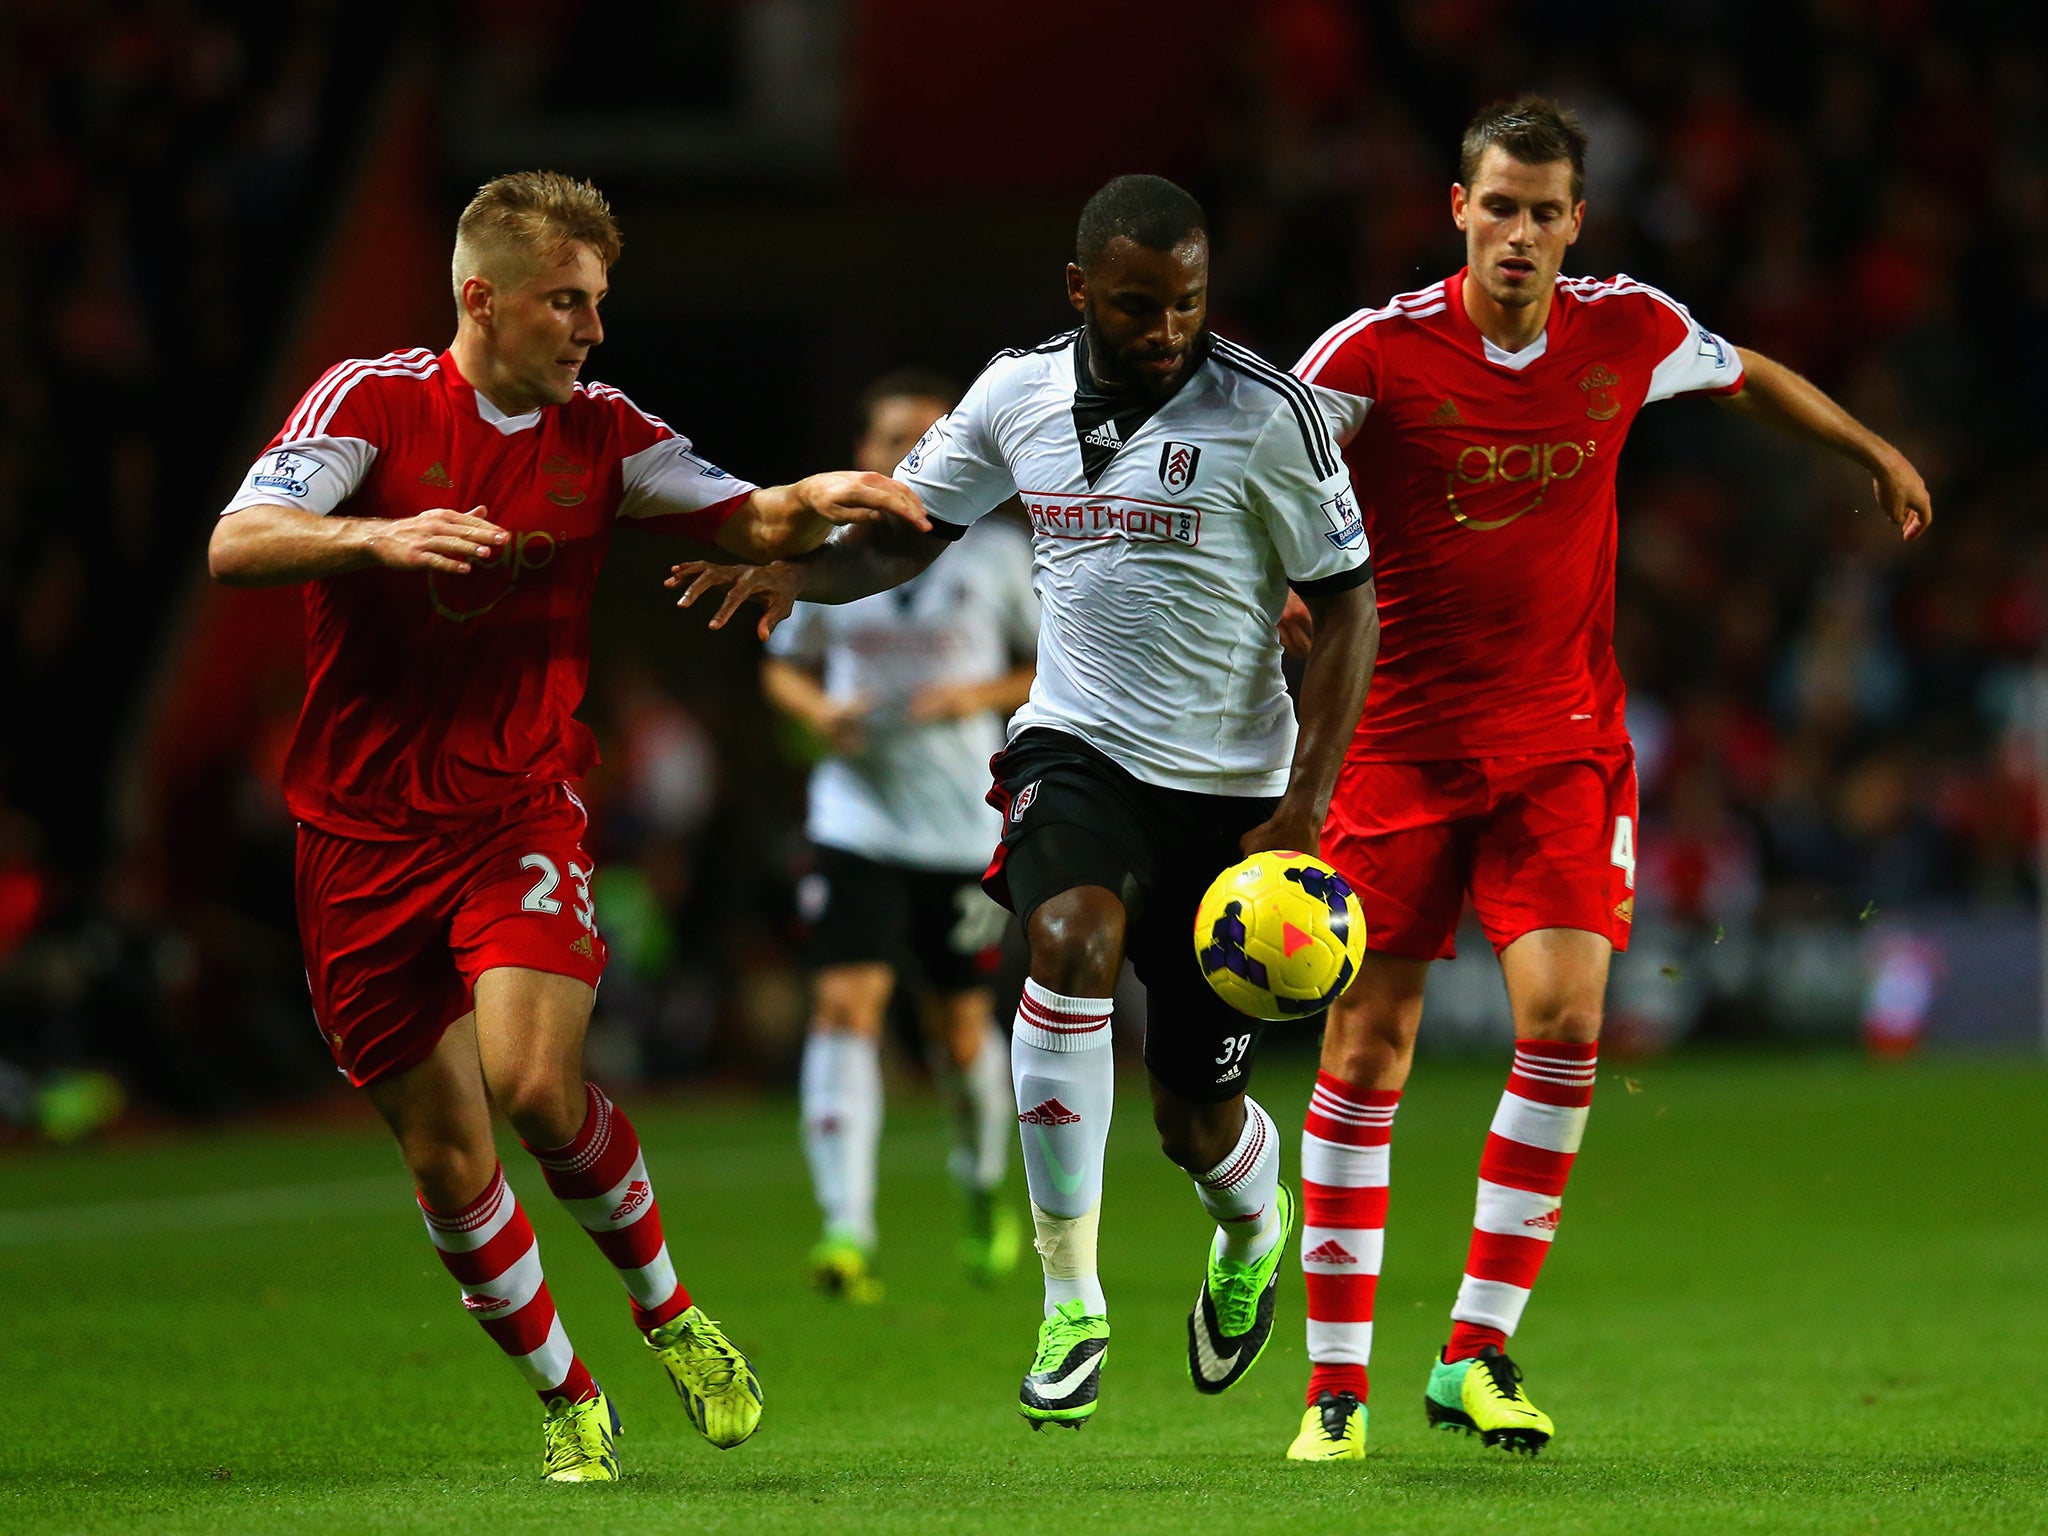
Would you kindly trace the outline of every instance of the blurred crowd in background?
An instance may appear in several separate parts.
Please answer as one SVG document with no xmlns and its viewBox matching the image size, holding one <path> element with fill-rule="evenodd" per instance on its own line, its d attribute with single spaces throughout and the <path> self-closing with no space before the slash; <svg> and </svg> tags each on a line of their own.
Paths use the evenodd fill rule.
<svg viewBox="0 0 2048 1536">
<path fill-rule="evenodd" d="M 1447 205 L 1460 127 L 1478 104 L 1533 87 L 1573 105 L 1592 134 L 1586 230 L 1567 271 L 1625 271 L 1674 293 L 1708 326 L 1813 376 L 1924 470 L 1938 511 L 1932 536 L 1902 548 L 1858 475 L 1700 402 L 1645 412 L 1624 464 L 1618 636 L 1643 787 L 1637 958 L 1616 975 L 1619 1027 L 1646 1050 L 1686 1035 L 1838 1034 L 1931 992 L 1946 961 L 1889 922 L 1916 915 L 2027 936 L 2039 840 L 2035 682 L 2048 619 L 2047 442 L 2030 418 L 2048 329 L 2048 67 L 2031 7 L 1890 0 L 1552 8 L 1494 0 L 1140 4 L 1057 80 L 1019 86 L 1066 36 L 1036 20 L 969 22 L 921 0 L 706 0 L 657 6 L 502 5 L 408 29 L 405 9 L 213 0 L 17 0 L 0 10 L 0 350 L 0 1120 L 90 1123 L 121 1083 L 148 1105 L 185 1114 L 237 1108 L 333 1080 L 308 1018 L 289 913 L 290 837 L 275 779 L 294 700 L 276 698 L 225 777 L 204 899 L 184 899 L 146 864 L 132 788 L 139 724 L 199 587 L 211 513 L 267 432 L 283 343 L 384 85 L 408 63 L 445 89 L 441 193 L 451 214 L 482 175 L 546 157 L 607 187 L 635 248 L 636 206 L 688 203 L 693 177 L 800 236 L 807 217 L 919 218 L 1018 197 L 1055 228 L 1107 174 L 1153 168 L 1184 178 L 1212 212 L 1216 327 L 1288 363 L 1328 324 L 1460 265 Z M 592 1049 L 601 1069 L 632 1076 L 787 1069 L 806 1007 L 791 929 L 807 743 L 759 703 L 751 643 L 651 635 L 648 617 L 601 618 L 590 704 L 608 761 L 590 788 L 600 833 L 599 911 L 614 953 Z M 970 376 L 981 357 L 935 341 L 932 355 L 837 356 L 814 372 L 802 431 L 753 437 L 755 479 L 843 462 L 864 377 L 912 361 Z M 890 111 L 904 38 L 932 50 L 906 67 L 1008 101 L 986 128 L 992 158 L 1054 136 L 1040 184 L 974 183 L 971 105 L 925 135 Z M 1187 55 L 1173 114 L 1119 101 L 1120 40 L 1149 17 L 1175 29 L 1146 67 Z M 1496 984 L 1462 960 L 1433 997 L 1447 1038 L 1497 1026 Z M 671 410 L 646 358 L 687 349 L 653 311 L 638 323 L 636 392 Z M 968 330 L 1028 344 L 1060 322 L 1041 301 Z M 917 305 L 916 274 L 841 307 Z M 1111 122 L 1109 164 L 1089 155 L 1089 120 Z"/>
</svg>

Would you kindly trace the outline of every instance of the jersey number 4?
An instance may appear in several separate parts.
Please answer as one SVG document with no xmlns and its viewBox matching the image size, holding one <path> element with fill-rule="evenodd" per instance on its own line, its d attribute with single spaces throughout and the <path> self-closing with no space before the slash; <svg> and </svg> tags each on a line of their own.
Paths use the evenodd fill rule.
<svg viewBox="0 0 2048 1536">
<path fill-rule="evenodd" d="M 1634 832 L 1632 818 L 1625 816 L 1616 816 L 1610 860 L 1612 864 L 1624 871 L 1626 887 L 1632 891 L 1636 884 L 1636 860 Z"/>
</svg>

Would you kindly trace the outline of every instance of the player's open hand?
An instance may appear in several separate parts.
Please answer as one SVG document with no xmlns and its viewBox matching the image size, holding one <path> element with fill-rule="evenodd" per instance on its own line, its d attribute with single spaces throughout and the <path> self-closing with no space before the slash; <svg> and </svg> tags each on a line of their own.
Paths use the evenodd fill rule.
<svg viewBox="0 0 2048 1536">
<path fill-rule="evenodd" d="M 433 509 L 410 518 L 378 523 L 370 535 L 369 551 L 375 563 L 396 570 L 419 570 L 466 575 L 476 562 L 486 562 L 498 555 L 511 536 L 506 529 L 488 520 L 485 507 L 480 505 L 465 513 L 446 508 Z"/>
<path fill-rule="evenodd" d="M 683 590 L 676 606 L 689 609 L 700 598 L 722 586 L 729 586 L 723 602 L 708 624 L 712 630 L 721 629 L 749 601 L 759 601 L 764 609 L 756 631 L 764 642 L 780 622 L 789 616 L 800 587 L 800 574 L 794 566 L 779 561 L 761 565 L 725 564 L 694 560 L 673 565 L 664 587 Z"/>
<path fill-rule="evenodd" d="M 894 516 L 924 531 L 930 531 L 931 523 L 919 498 L 909 487 L 885 475 L 860 471 L 835 471 L 812 475 L 796 483 L 793 489 L 806 508 L 830 523 L 842 524 L 878 521 L 887 516 Z"/>
<path fill-rule="evenodd" d="M 1304 660 L 1309 654 L 1314 639 L 1314 620 L 1304 601 L 1297 593 L 1289 589 L 1277 627 L 1278 636 L 1284 655 L 1296 661 Z"/>
<path fill-rule="evenodd" d="M 1910 462 L 1894 449 L 1881 459 L 1874 473 L 1874 485 L 1879 505 L 1908 541 L 1915 539 L 1927 530 L 1932 520 L 1931 497 L 1922 477 Z"/>
</svg>

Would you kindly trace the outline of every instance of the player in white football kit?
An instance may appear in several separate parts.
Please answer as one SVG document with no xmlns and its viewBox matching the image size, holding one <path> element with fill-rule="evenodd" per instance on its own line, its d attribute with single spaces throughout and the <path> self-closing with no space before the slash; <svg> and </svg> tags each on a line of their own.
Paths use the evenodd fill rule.
<svg viewBox="0 0 2048 1536">
<path fill-rule="evenodd" d="M 1198 1391 L 1221 1392 L 1239 1380 L 1265 1347 L 1294 1198 L 1279 1182 L 1277 1131 L 1245 1091 L 1261 1025 L 1225 1006 L 1201 979 L 1192 948 L 1193 914 L 1215 874 L 1244 855 L 1272 849 L 1314 850 L 1344 749 L 1358 720 L 1378 640 L 1366 535 L 1323 403 L 1311 387 L 1205 329 L 1208 248 L 1202 211 L 1184 191 L 1155 176 L 1112 180 L 1084 208 L 1067 288 L 1084 326 L 1034 349 L 1001 355 L 903 461 L 898 474 L 923 497 L 935 534 L 838 538 L 802 560 L 752 568 L 677 566 L 684 602 L 732 582 L 714 625 L 758 597 L 769 629 L 796 597 L 842 603 L 902 583 L 930 564 L 954 535 L 1015 494 L 1032 518 L 1041 622 L 1037 681 L 993 767 L 1005 832 L 985 882 L 1026 924 L 1032 964 L 1013 1033 L 1012 1069 L 1047 1298 L 1037 1353 L 1019 1393 L 1026 1421 L 1077 1426 L 1094 1412 L 1109 1329 L 1095 1246 L 1112 1091 L 1111 988 L 1127 953 L 1148 992 L 1146 1049 L 1156 1124 L 1166 1156 L 1189 1172 L 1217 1228 L 1188 1330 L 1189 1373 Z M 1275 625 L 1290 585 L 1316 616 L 1297 714 L 1285 689 Z"/>
<path fill-rule="evenodd" d="M 815 974 L 815 1002 L 800 1077 L 802 1138 L 825 1228 L 811 1262 L 820 1289 L 858 1301 L 879 1300 L 881 1287 L 868 1271 L 876 1239 L 874 1205 L 883 1095 L 879 1056 L 883 1019 L 904 960 L 918 977 L 935 1073 L 958 1118 L 949 1168 L 967 1206 L 961 1257 L 975 1279 L 992 1280 L 1015 1267 L 1020 1247 L 1018 1217 L 998 1200 L 1016 1108 L 989 985 L 1008 917 L 979 884 L 1002 821 L 985 799 L 988 760 L 1002 746 L 1002 721 L 1029 696 L 1038 627 L 1028 539 L 1005 521 L 979 523 L 940 563 L 892 591 L 836 606 L 800 603 L 770 638 L 762 685 L 769 700 L 823 737 L 829 752 L 810 778 L 807 829 L 816 863 L 798 890 Z M 958 389 L 937 376 L 907 370 L 878 379 L 864 394 L 856 463 L 886 473 L 954 402 Z"/>
</svg>

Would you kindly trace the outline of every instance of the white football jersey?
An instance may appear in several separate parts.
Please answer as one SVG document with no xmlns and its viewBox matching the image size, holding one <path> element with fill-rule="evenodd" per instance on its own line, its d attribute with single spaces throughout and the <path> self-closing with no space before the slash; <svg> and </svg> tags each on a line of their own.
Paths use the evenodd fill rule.
<svg viewBox="0 0 2048 1536">
<path fill-rule="evenodd" d="M 1030 546 L 1019 530 L 998 521 L 978 527 L 918 576 L 898 587 L 841 605 L 799 603 L 768 641 L 770 655 L 822 669 L 824 690 L 835 700 L 864 694 L 873 706 L 865 719 L 864 751 L 823 760 L 810 780 L 807 831 L 812 841 L 887 863 L 923 869 L 979 872 L 987 863 L 1001 833 L 1001 816 L 986 803 L 990 758 L 1002 746 L 1002 723 L 993 712 L 942 722 L 912 724 L 905 713 L 918 690 L 931 683 L 981 683 L 1002 676 L 1034 652 L 1038 625 Z"/>
<path fill-rule="evenodd" d="M 1332 430 L 1340 404 L 1236 344 L 1217 337 L 1178 392 L 1162 403 L 1098 390 L 1087 364 L 1085 331 L 1075 331 L 1034 349 L 1000 355 L 902 461 L 895 474 L 919 493 L 936 525 L 965 527 L 1015 493 L 1032 520 L 1036 589 L 1043 608 L 1036 680 L 1029 703 L 1012 718 L 1011 735 L 1039 725 L 1078 735 L 1147 784 L 1211 794 L 1269 797 L 1285 791 L 1296 731 L 1275 628 L 1289 584 L 1311 593 L 1362 584 L 1372 574 L 1363 520 Z"/>
</svg>

